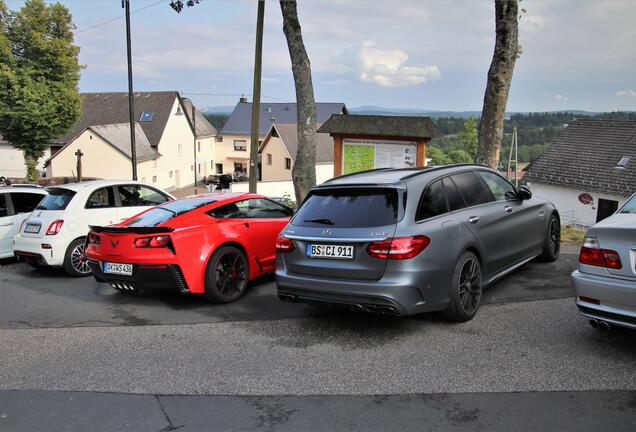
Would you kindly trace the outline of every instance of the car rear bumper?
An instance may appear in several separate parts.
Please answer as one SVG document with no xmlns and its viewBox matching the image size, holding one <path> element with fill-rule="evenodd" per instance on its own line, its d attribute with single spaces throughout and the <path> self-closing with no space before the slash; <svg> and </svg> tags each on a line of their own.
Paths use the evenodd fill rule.
<svg viewBox="0 0 636 432">
<path fill-rule="evenodd" d="M 19 234 L 14 237 L 14 254 L 19 261 L 36 261 L 38 265 L 49 266 L 62 266 L 64 262 L 64 257 L 68 246 L 68 242 L 59 239 L 54 236 L 34 237 L 26 237 Z"/>
<path fill-rule="evenodd" d="M 276 280 L 278 295 L 281 300 L 291 302 L 320 303 L 349 306 L 354 309 L 369 312 L 397 315 L 408 315 L 445 309 L 448 304 L 447 290 L 433 287 L 422 280 L 435 280 L 433 276 L 420 273 L 386 273 L 380 280 L 342 280 L 289 273 L 285 267 L 279 263 L 276 272 Z"/>
<path fill-rule="evenodd" d="M 632 281 L 618 278 L 588 274 L 575 271 L 570 275 L 576 299 L 576 304 L 581 314 L 589 318 L 601 320 L 613 324 L 636 329 L 636 281 Z M 582 300 L 581 297 L 599 300 L 600 304 L 595 304 Z"/>
<path fill-rule="evenodd" d="M 178 291 L 185 294 L 190 293 L 189 289 L 182 272 L 179 266 L 174 264 L 158 265 L 145 265 L 133 264 L 133 274 L 130 276 L 111 274 L 107 274 L 103 272 L 103 262 L 89 259 L 88 262 L 96 281 L 109 283 L 110 285 L 119 290 L 142 293 L 169 291 Z"/>
</svg>

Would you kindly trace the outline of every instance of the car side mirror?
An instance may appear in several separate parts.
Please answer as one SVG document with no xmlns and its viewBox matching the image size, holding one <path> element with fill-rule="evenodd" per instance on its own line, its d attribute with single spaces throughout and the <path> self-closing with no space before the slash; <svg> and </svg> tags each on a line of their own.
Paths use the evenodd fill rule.
<svg viewBox="0 0 636 432">
<path fill-rule="evenodd" d="M 526 186 L 522 186 L 518 188 L 517 193 L 517 197 L 520 199 L 525 200 L 530 199 L 532 198 L 532 194 L 531 190 L 527 187 Z"/>
</svg>

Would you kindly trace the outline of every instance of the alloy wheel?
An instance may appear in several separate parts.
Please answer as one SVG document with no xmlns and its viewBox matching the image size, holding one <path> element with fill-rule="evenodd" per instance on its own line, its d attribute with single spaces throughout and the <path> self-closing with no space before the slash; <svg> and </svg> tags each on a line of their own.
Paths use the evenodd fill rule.
<svg viewBox="0 0 636 432">
<path fill-rule="evenodd" d="M 74 270 L 82 274 L 87 274 L 91 272 L 88 262 L 84 254 L 84 245 L 80 244 L 73 249 L 71 253 L 71 264 Z"/>
<path fill-rule="evenodd" d="M 550 231 L 549 236 L 550 246 L 550 250 L 555 256 L 559 252 L 560 248 L 560 228 L 558 220 L 555 218 L 553 218 L 550 224 Z"/>
<path fill-rule="evenodd" d="M 232 298 L 238 296 L 243 290 L 246 279 L 246 265 L 244 257 L 237 253 L 229 252 L 218 258 L 216 269 L 216 286 L 219 292 L 224 296 L 228 298 Z"/>
<path fill-rule="evenodd" d="M 459 296 L 460 304 L 465 313 L 470 315 L 474 313 L 479 306 L 482 292 L 481 285 L 481 273 L 479 264 L 476 259 L 471 257 L 466 260 L 462 266 L 459 281 Z"/>
</svg>

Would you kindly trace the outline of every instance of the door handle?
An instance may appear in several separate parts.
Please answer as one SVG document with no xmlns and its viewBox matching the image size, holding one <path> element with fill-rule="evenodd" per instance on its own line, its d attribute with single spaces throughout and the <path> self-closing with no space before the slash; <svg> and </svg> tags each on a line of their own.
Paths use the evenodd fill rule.
<svg viewBox="0 0 636 432">
<path fill-rule="evenodd" d="M 244 223 L 245 227 L 249 228 L 249 223 L 245 222 L 247 223 Z"/>
<path fill-rule="evenodd" d="M 468 219 L 468 221 L 472 224 L 477 224 L 479 222 L 480 218 L 476 216 L 473 216 Z"/>
<path fill-rule="evenodd" d="M 505 212 L 507 213 L 511 213 L 513 210 L 514 209 L 510 206 L 506 206 L 504 209 Z"/>
<path fill-rule="evenodd" d="M 14 223 L 9 222 L 11 223 L 0 224 L 0 227 L 3 227 L 12 226 Z"/>
</svg>

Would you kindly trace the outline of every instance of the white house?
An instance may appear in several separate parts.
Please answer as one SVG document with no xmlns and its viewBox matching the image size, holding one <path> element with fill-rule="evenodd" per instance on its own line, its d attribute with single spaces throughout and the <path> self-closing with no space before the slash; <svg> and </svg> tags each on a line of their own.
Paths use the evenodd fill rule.
<svg viewBox="0 0 636 432">
<path fill-rule="evenodd" d="M 560 213 L 564 224 L 574 224 L 588 227 L 610 215 L 630 196 L 636 191 L 636 121 L 621 121 L 605 119 L 576 119 L 560 133 L 548 150 L 527 167 L 524 178 L 535 195 L 553 201 Z"/>
<path fill-rule="evenodd" d="M 176 91 L 134 93 L 135 120 L 135 135 L 138 179 L 168 191 L 194 184 L 195 172 L 199 181 L 213 172 L 216 130 L 200 112 L 196 110 L 196 145 L 194 139 L 191 104 L 184 102 Z M 128 93 L 83 93 L 82 98 L 82 116 L 73 128 L 51 147 L 52 156 L 47 162 L 47 177 L 71 177 L 76 175 L 77 149 L 82 151 L 82 176 L 109 179 L 131 178 L 132 173 L 128 103 Z"/>
<path fill-rule="evenodd" d="M 23 152 L 13 147 L 0 136 L 0 175 L 9 178 L 24 178 L 26 174 L 26 170 Z M 43 157 L 38 162 L 38 169 L 43 171 L 45 162 L 50 156 L 50 151 L 48 148 L 44 153 Z"/>
</svg>

